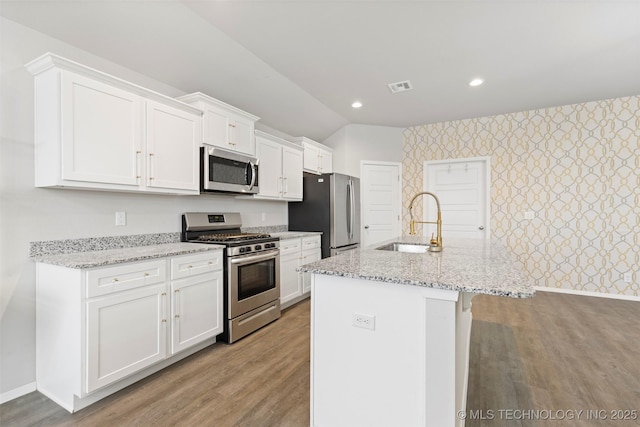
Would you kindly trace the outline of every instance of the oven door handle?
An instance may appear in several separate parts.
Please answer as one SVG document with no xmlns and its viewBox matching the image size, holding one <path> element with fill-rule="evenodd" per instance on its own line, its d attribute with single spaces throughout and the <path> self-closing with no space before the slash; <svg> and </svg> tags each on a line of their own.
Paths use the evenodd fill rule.
<svg viewBox="0 0 640 427">
<path fill-rule="evenodd" d="M 268 251 L 268 252 L 255 255 L 231 257 L 229 262 L 232 264 L 242 264 L 271 259 L 279 252 L 279 249 Z"/>
</svg>

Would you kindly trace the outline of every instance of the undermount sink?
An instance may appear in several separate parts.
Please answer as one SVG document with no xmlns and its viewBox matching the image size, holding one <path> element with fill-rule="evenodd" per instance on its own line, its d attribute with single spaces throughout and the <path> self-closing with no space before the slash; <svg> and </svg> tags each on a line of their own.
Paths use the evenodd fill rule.
<svg viewBox="0 0 640 427">
<path fill-rule="evenodd" d="M 383 250 L 399 252 L 418 253 L 425 253 L 429 251 L 429 245 L 413 244 L 396 242 L 385 245 L 376 248 L 376 250 Z"/>
</svg>

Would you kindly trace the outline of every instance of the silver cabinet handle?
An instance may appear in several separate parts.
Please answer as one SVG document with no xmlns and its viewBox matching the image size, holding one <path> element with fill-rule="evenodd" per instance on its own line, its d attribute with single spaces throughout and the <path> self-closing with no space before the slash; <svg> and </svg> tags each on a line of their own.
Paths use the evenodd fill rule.
<svg viewBox="0 0 640 427">
<path fill-rule="evenodd" d="M 484 230 L 485 227 L 483 226 L 479 226 L 478 229 L 480 230 Z"/>
<path fill-rule="evenodd" d="M 365 225 L 367 226 L 364 226 L 365 229 L 369 229 L 369 225 Z"/>
</svg>

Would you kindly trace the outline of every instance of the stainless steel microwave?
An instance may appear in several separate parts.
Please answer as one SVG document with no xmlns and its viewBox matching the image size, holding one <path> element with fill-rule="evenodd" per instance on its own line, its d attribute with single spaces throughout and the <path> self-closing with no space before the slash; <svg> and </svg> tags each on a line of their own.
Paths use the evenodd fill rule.
<svg viewBox="0 0 640 427">
<path fill-rule="evenodd" d="M 257 194 L 259 190 L 258 175 L 258 159 L 250 156 L 232 152 L 210 146 L 205 146 L 200 148 L 201 162 L 201 192 L 205 193 L 210 192 L 221 192 L 241 194 Z"/>
</svg>

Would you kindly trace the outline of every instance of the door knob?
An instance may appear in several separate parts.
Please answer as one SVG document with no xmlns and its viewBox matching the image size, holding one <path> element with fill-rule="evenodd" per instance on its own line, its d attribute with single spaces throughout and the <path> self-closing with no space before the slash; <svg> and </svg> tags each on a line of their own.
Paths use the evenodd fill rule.
<svg viewBox="0 0 640 427">
<path fill-rule="evenodd" d="M 369 225 L 365 225 L 367 226 L 364 226 L 365 229 L 369 229 Z"/>
<path fill-rule="evenodd" d="M 480 230 L 484 230 L 484 226 L 479 226 L 478 229 Z"/>
</svg>

